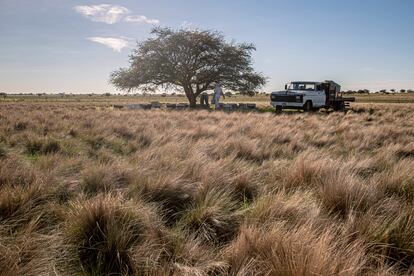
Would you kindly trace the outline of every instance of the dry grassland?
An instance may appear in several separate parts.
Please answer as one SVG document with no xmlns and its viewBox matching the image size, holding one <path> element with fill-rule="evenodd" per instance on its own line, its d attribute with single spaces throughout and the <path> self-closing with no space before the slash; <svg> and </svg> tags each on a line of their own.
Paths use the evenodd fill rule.
<svg viewBox="0 0 414 276">
<path fill-rule="evenodd" d="M 159 102 L 162 103 L 188 103 L 188 101 L 184 94 L 162 96 L 158 94 L 137 95 L 129 94 L 124 94 L 107 96 L 103 95 L 80 95 L 82 94 L 72 95 L 68 94 L 66 95 L 40 95 L 9 95 L 5 97 L 0 97 L 0 103 L 10 103 L 14 102 L 25 103 L 61 103 L 84 104 L 105 105 L 118 104 L 141 103 Z M 369 94 L 343 94 L 347 97 L 355 97 L 357 102 L 362 103 L 414 103 L 414 93 L 406 93 L 386 94 L 373 93 Z M 222 100 L 223 102 L 232 103 L 256 103 L 258 106 L 265 107 L 269 106 L 270 96 L 269 94 L 260 94 L 252 97 L 244 95 L 233 95 Z"/>
<path fill-rule="evenodd" d="M 193 111 L 131 111 L 97 110 L 89 104 L 2 103 L 0 107 L 0 275 L 133 274 L 148 275 L 398 275 L 414 273 L 414 105 L 383 105 L 375 104 L 355 105 L 349 113 L 314 114 L 290 113 L 285 114 Z"/>
</svg>

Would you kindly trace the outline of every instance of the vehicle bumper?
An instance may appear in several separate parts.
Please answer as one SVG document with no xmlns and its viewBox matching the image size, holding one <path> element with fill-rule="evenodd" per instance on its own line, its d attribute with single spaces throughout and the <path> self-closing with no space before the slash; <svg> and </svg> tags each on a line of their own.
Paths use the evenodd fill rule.
<svg viewBox="0 0 414 276">
<path fill-rule="evenodd" d="M 287 102 L 279 102 L 271 101 L 271 105 L 274 107 L 280 107 L 288 109 L 302 109 L 303 107 L 303 103 Z"/>
</svg>

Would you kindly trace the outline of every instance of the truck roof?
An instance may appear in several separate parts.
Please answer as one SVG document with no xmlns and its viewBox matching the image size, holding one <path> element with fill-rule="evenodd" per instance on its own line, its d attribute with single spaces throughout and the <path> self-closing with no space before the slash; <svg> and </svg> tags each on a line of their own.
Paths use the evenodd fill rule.
<svg viewBox="0 0 414 276">
<path fill-rule="evenodd" d="M 296 84 L 294 83 L 307 84 L 313 84 L 317 85 L 323 83 L 328 83 L 332 85 L 335 85 L 340 87 L 341 86 L 337 83 L 333 81 L 329 80 L 326 80 L 322 82 L 318 81 L 291 81 L 290 83 Z"/>
<path fill-rule="evenodd" d="M 322 82 L 310 81 L 293 81 L 289 83 L 293 83 L 308 84 L 319 84 Z"/>
</svg>

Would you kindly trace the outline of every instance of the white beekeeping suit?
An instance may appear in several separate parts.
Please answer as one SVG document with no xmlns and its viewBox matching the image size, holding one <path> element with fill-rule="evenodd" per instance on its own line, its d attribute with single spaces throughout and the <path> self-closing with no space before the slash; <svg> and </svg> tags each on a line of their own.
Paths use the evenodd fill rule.
<svg viewBox="0 0 414 276">
<path fill-rule="evenodd" d="M 214 90 L 214 94 L 213 98 L 214 102 L 216 108 L 219 108 L 220 106 L 220 102 L 219 104 L 220 98 L 222 95 L 224 99 L 225 97 L 223 91 L 219 83 L 217 83 L 215 88 Z"/>
</svg>

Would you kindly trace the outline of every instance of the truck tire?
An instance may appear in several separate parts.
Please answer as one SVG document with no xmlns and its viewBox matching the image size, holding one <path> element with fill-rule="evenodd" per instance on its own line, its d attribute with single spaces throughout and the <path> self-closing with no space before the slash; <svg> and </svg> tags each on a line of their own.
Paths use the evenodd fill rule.
<svg viewBox="0 0 414 276">
<path fill-rule="evenodd" d="M 282 106 L 276 106 L 276 108 L 275 108 L 277 113 L 282 112 L 283 108 Z"/>
<path fill-rule="evenodd" d="M 312 101 L 306 101 L 306 102 L 303 107 L 304 112 L 309 112 L 313 111 L 313 106 Z"/>
<path fill-rule="evenodd" d="M 342 112 L 346 113 L 346 107 L 344 102 L 341 102 L 340 106 L 340 110 L 339 108 L 340 112 Z"/>
<path fill-rule="evenodd" d="M 333 108 L 334 110 L 335 111 L 340 112 L 344 112 L 346 111 L 345 104 L 344 102 L 336 102 Z"/>
</svg>

